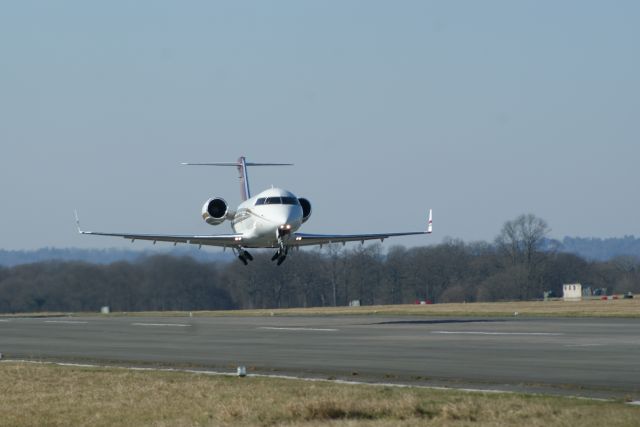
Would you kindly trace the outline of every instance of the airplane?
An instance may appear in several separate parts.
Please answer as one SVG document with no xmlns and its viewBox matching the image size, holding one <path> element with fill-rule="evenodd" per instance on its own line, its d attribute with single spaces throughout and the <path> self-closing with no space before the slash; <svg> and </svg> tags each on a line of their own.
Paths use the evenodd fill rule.
<svg viewBox="0 0 640 427">
<path fill-rule="evenodd" d="M 261 166 L 292 166 L 288 163 L 260 163 L 248 162 L 243 155 L 237 162 L 211 163 L 181 163 L 190 166 L 229 166 L 236 167 L 239 173 L 242 202 L 235 211 L 229 209 L 227 202 L 221 197 L 211 197 L 202 206 L 202 217 L 206 223 L 215 226 L 229 220 L 234 233 L 211 235 L 177 235 L 121 233 L 85 231 L 81 229 L 77 211 L 75 217 L 79 234 L 122 237 L 132 241 L 141 240 L 166 242 L 194 244 L 201 246 L 216 246 L 231 249 L 241 262 L 246 266 L 253 258 L 246 248 L 277 248 L 271 261 L 277 261 L 277 265 L 282 265 L 292 247 L 298 249 L 302 246 L 319 245 L 357 241 L 379 240 L 384 243 L 385 238 L 412 235 L 431 234 L 433 229 L 432 210 L 429 210 L 427 229 L 423 231 L 367 234 L 317 234 L 299 233 L 298 229 L 309 220 L 312 210 L 310 201 L 305 198 L 299 198 L 289 191 L 279 188 L 270 188 L 252 197 L 250 190 L 247 168 Z"/>
</svg>

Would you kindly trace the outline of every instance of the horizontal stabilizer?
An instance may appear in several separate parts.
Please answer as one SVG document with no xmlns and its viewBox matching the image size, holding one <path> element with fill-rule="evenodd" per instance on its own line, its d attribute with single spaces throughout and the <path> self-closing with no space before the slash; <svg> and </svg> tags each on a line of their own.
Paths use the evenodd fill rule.
<svg viewBox="0 0 640 427">
<path fill-rule="evenodd" d="M 241 197 L 243 201 L 249 199 L 251 196 L 249 185 L 247 167 L 252 166 L 291 166 L 294 164 L 286 163 L 265 163 L 247 162 L 245 157 L 241 156 L 237 162 L 219 162 L 197 163 L 183 162 L 182 165 L 209 166 L 230 166 L 235 167 L 238 169 L 241 186 Z"/>
<path fill-rule="evenodd" d="M 237 167 L 242 165 L 238 162 L 228 162 L 206 163 L 197 163 L 183 162 L 182 165 L 210 166 L 232 166 Z M 293 163 L 261 163 L 245 162 L 245 166 L 293 166 Z"/>
</svg>

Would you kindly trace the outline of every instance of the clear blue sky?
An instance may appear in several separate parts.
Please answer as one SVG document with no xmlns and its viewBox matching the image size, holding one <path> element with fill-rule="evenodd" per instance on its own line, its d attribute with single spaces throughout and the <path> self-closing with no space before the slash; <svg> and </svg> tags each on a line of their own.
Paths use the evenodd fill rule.
<svg viewBox="0 0 640 427">
<path fill-rule="evenodd" d="M 305 232 L 377 232 L 422 229 L 428 207 L 434 207 L 436 235 L 395 240 L 396 244 L 419 245 L 439 241 L 445 236 L 474 240 L 492 240 L 505 221 L 528 211 L 548 220 L 554 237 L 640 235 L 638 184 L 640 180 L 640 1 L 398 1 L 239 2 L 109 1 L 4 2 L 0 14 L 0 186 L 1 194 L 0 249 L 50 247 L 131 247 L 121 239 L 76 236 L 71 212 L 78 207 L 86 228 L 108 231 L 186 233 L 228 232 L 228 224 L 211 228 L 200 219 L 200 206 L 209 196 L 218 195 L 235 204 L 240 199 L 235 170 L 179 167 L 181 161 L 232 161 L 244 153 L 250 160 L 294 162 L 294 167 L 251 170 L 254 191 L 275 183 L 311 200 L 315 210 Z"/>
</svg>

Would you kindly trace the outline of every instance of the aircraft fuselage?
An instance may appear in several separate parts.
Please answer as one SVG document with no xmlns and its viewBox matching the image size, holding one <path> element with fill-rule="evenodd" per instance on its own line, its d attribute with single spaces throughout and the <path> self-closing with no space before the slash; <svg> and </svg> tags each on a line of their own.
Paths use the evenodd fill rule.
<svg viewBox="0 0 640 427">
<path fill-rule="evenodd" d="M 302 224 L 303 220 L 303 211 L 296 196 L 289 191 L 278 188 L 271 188 L 254 196 L 240 204 L 231 221 L 231 226 L 235 233 L 243 234 L 243 241 L 248 242 L 242 246 L 249 247 L 280 247 L 282 243 L 286 243 Z"/>
</svg>

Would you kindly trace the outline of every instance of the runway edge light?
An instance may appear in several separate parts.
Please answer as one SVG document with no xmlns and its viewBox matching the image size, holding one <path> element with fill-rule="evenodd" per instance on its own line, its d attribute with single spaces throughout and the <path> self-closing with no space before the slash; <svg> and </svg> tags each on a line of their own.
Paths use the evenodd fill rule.
<svg viewBox="0 0 640 427">
<path fill-rule="evenodd" d="M 241 377 L 245 377 L 246 375 L 246 367 L 244 366 L 238 366 L 237 369 L 237 376 Z"/>
</svg>

